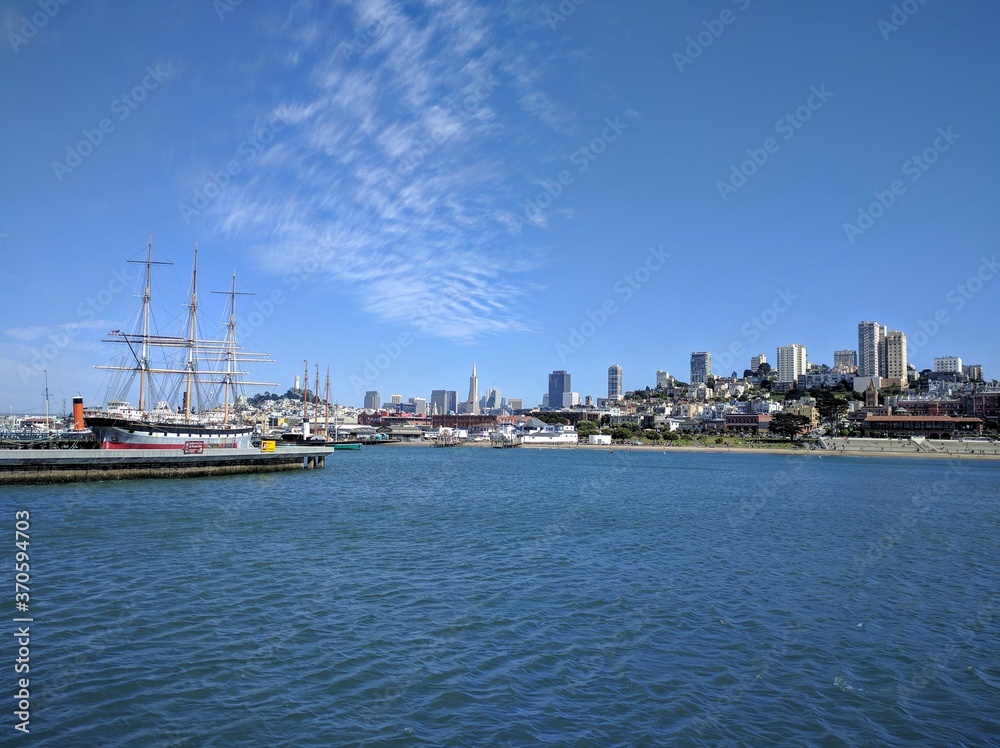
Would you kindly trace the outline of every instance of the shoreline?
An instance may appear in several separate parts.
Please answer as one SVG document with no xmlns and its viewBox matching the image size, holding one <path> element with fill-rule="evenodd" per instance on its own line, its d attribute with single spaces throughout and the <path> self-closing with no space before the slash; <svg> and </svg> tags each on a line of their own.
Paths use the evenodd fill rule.
<svg viewBox="0 0 1000 748">
<path fill-rule="evenodd" d="M 995 461 L 1000 460 L 1000 453 L 977 454 L 966 451 L 937 451 L 931 452 L 892 450 L 892 444 L 883 443 L 880 450 L 874 445 L 852 445 L 845 449 L 834 449 L 791 447 L 738 447 L 723 445 L 687 446 L 639 445 L 626 445 L 556 444 L 552 445 L 532 444 L 519 446 L 514 449 L 559 450 L 581 450 L 615 452 L 621 451 L 662 452 L 666 454 L 673 452 L 708 454 L 796 455 L 800 456 L 837 457 L 891 458 L 954 459 Z M 490 442 L 470 442 L 456 447 L 491 448 Z M 399 445 L 416 446 L 434 446 L 433 443 L 415 442 L 400 442 Z M 884 446 L 891 446 L 885 451 Z"/>
</svg>

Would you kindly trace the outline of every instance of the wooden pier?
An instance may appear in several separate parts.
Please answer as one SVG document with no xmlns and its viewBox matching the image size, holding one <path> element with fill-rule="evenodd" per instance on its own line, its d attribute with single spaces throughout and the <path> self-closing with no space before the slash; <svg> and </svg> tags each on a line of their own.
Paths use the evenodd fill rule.
<svg viewBox="0 0 1000 748">
<path fill-rule="evenodd" d="M 54 450 L 0 450 L 0 485 L 49 484 L 71 482 L 134 479 L 198 477 L 202 476 L 270 472 L 301 469 L 322 469 L 332 449 L 309 447 L 285 447 L 271 452 L 263 452 L 256 449 L 225 449 L 211 450 L 199 455 L 185 455 L 171 450 L 171 454 L 164 454 L 164 450 L 113 450 L 91 449 Z"/>
</svg>

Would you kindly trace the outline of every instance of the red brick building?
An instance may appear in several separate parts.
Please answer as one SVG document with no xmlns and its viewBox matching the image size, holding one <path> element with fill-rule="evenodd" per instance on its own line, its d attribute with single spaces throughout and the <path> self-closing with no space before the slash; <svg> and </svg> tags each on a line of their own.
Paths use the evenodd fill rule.
<svg viewBox="0 0 1000 748">
<path fill-rule="evenodd" d="M 967 436 L 982 436 L 984 422 L 977 418 L 942 416 L 892 415 L 869 415 L 860 425 L 864 437 L 899 437 L 920 436 L 936 439 L 952 439 Z"/>
<path fill-rule="evenodd" d="M 725 429 L 741 431 L 756 432 L 769 429 L 771 418 L 770 414 L 748 413 L 729 413 L 725 415 Z"/>
</svg>

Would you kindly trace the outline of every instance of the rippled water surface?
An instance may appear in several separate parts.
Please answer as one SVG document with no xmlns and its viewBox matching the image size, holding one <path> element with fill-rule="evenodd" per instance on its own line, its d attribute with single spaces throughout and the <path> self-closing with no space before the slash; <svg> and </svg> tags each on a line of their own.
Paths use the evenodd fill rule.
<svg viewBox="0 0 1000 748">
<path fill-rule="evenodd" d="M 439 449 L 403 446 L 334 453 L 326 470 L 276 475 L 0 489 L 9 560 L 13 559 L 14 510 L 31 511 L 31 738 L 34 746 L 629 745 L 995 745 L 1000 743 L 1000 463 L 636 452 Z M 14 696 L 16 643 L 3 645 L 3 692 Z M 17 739 L 9 697 L 2 719 L 0 745 Z M 14 618 L 12 593 L 3 608 Z"/>
</svg>

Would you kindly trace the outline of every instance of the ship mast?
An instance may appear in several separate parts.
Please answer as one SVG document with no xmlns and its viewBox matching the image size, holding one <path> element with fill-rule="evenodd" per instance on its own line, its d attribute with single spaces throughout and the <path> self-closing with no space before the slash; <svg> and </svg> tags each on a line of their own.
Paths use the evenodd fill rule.
<svg viewBox="0 0 1000 748">
<path fill-rule="evenodd" d="M 315 385 L 316 391 L 313 395 L 313 419 L 316 424 L 318 424 L 319 418 L 319 399 L 318 395 L 319 387 L 319 365 L 317 361 L 315 368 Z"/>
<path fill-rule="evenodd" d="M 309 380 L 308 361 L 304 359 L 304 371 L 303 392 L 302 396 L 303 400 L 303 425 L 308 417 L 308 401 L 307 397 Z"/>
<path fill-rule="evenodd" d="M 189 323 L 188 338 L 189 350 L 187 366 L 185 401 L 185 420 L 189 422 L 191 418 L 191 406 L 192 384 L 195 369 L 197 365 L 196 337 L 197 329 L 197 271 L 198 247 L 196 243 L 194 251 L 194 263 L 193 267 L 191 299 L 189 307 Z"/>
<path fill-rule="evenodd" d="M 140 375 L 139 411 L 146 411 L 146 394 L 149 365 L 148 351 L 149 347 L 149 327 L 151 288 L 151 266 L 156 265 L 168 265 L 173 263 L 152 261 L 151 257 L 152 249 L 152 238 L 150 235 L 146 259 L 142 261 L 132 260 L 127 261 L 134 264 L 142 264 L 146 265 L 143 297 L 141 343 L 141 355 L 138 363 Z"/>
<path fill-rule="evenodd" d="M 329 438 L 329 410 L 330 388 L 330 373 L 328 365 L 326 374 L 325 391 L 324 399 L 325 405 L 324 430 L 324 434 L 328 440 Z"/>
<path fill-rule="evenodd" d="M 225 373 L 223 377 L 224 391 L 224 416 L 223 425 L 229 426 L 231 392 L 233 376 L 237 371 L 234 367 L 237 362 L 238 354 L 235 332 L 236 323 L 235 306 L 235 300 L 237 295 L 253 295 L 253 292 L 236 292 L 237 275 L 235 269 L 232 276 L 231 289 L 228 293 L 230 298 L 229 307 L 229 316 L 227 326 L 227 332 L 224 355 L 226 363 Z"/>
<path fill-rule="evenodd" d="M 45 401 L 45 415 L 46 431 L 47 433 L 51 432 L 51 427 L 49 415 L 49 392 L 47 378 L 47 369 L 44 370 L 45 380 L 45 389 L 44 393 Z"/>
</svg>

